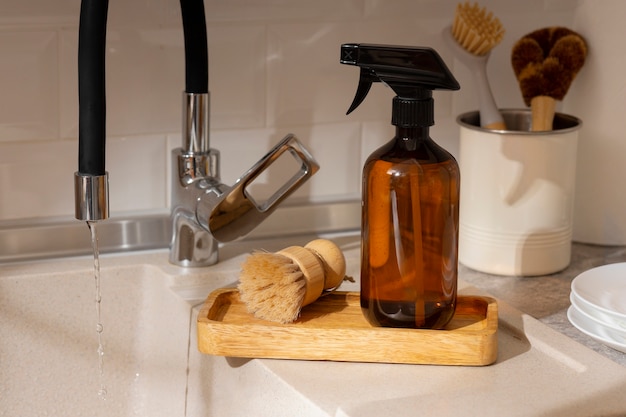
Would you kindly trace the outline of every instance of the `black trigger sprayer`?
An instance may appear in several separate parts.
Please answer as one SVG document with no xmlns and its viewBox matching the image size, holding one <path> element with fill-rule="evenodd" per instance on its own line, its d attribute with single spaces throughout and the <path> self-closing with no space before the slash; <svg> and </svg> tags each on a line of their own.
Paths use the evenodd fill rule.
<svg viewBox="0 0 626 417">
<path fill-rule="evenodd" d="M 395 136 L 368 158 L 363 169 L 362 199 L 361 306 L 366 317 L 374 326 L 440 329 L 452 319 L 456 305 L 458 256 L 459 168 L 453 156 L 433 141 L 429 134 L 429 127 L 434 124 L 434 107 L 432 89 L 457 90 L 461 87 L 436 51 L 431 48 L 365 44 L 343 44 L 341 48 L 341 64 L 360 66 L 360 79 L 355 97 L 347 113 L 351 113 L 364 101 L 373 83 L 382 82 L 394 91 L 391 122 L 396 128 Z"/>
</svg>

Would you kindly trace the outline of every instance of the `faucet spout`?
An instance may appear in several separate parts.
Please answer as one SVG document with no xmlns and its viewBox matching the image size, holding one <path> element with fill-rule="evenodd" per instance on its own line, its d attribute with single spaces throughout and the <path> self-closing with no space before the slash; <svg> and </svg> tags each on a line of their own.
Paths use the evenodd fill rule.
<svg viewBox="0 0 626 417">
<path fill-rule="evenodd" d="M 105 127 L 106 113 L 105 90 L 105 56 L 106 28 L 108 9 L 108 0 L 83 0 L 81 4 L 79 28 L 78 68 L 79 88 L 79 167 L 74 176 L 75 192 L 75 217 L 80 220 L 95 221 L 107 219 L 109 211 L 108 188 L 108 174 L 105 169 Z"/>
</svg>

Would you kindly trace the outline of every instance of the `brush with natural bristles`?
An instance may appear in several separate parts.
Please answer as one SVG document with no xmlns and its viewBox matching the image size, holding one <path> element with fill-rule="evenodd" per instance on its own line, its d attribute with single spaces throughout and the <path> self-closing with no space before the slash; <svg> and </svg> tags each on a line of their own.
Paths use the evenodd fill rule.
<svg viewBox="0 0 626 417">
<path fill-rule="evenodd" d="M 512 65 L 519 84 L 526 105 L 531 107 L 533 131 L 542 131 L 551 130 L 556 106 L 556 100 L 562 101 L 573 80 L 583 65 L 587 54 L 587 46 L 585 41 L 578 33 L 563 27 L 552 27 L 537 30 L 522 37 L 513 47 L 511 58 Z"/>
<path fill-rule="evenodd" d="M 275 253 L 255 251 L 242 263 L 239 287 L 240 297 L 250 313 L 261 319 L 282 323 L 290 323 L 298 319 L 302 307 L 312 303 L 326 290 L 336 289 L 345 277 L 346 265 L 343 253 L 334 242 L 324 239 L 316 239 L 303 246 L 292 246 Z"/>
<path fill-rule="evenodd" d="M 456 57 L 464 63 L 472 72 L 476 85 L 476 90 L 479 97 L 479 110 L 481 127 L 489 129 L 505 130 L 506 126 L 494 100 L 487 77 L 486 66 L 491 50 L 500 43 L 504 35 L 504 29 L 500 21 L 484 8 L 480 8 L 477 4 L 471 5 L 467 2 L 463 4 L 458 4 L 452 26 L 444 29 L 444 37 L 454 52 Z"/>
</svg>

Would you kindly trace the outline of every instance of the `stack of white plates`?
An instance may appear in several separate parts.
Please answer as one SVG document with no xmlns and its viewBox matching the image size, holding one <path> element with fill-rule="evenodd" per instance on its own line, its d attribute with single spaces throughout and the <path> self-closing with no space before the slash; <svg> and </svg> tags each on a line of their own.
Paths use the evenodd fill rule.
<svg viewBox="0 0 626 417">
<path fill-rule="evenodd" d="M 571 304 L 567 314 L 569 320 L 577 329 L 598 341 L 626 354 L 626 263 L 617 263 L 591 269 L 580 274 L 572 281 L 570 297 Z"/>
</svg>

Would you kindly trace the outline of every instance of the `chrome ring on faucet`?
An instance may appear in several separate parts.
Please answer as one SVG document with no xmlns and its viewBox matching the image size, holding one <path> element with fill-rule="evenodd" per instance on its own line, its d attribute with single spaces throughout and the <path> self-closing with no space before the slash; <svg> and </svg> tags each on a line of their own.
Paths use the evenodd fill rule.
<svg viewBox="0 0 626 417">
<path fill-rule="evenodd" d="M 82 174 L 77 171 L 74 175 L 75 203 L 75 215 L 76 219 L 86 221 L 96 221 L 108 219 L 109 215 L 108 171 L 103 175 L 98 175 Z"/>
</svg>

